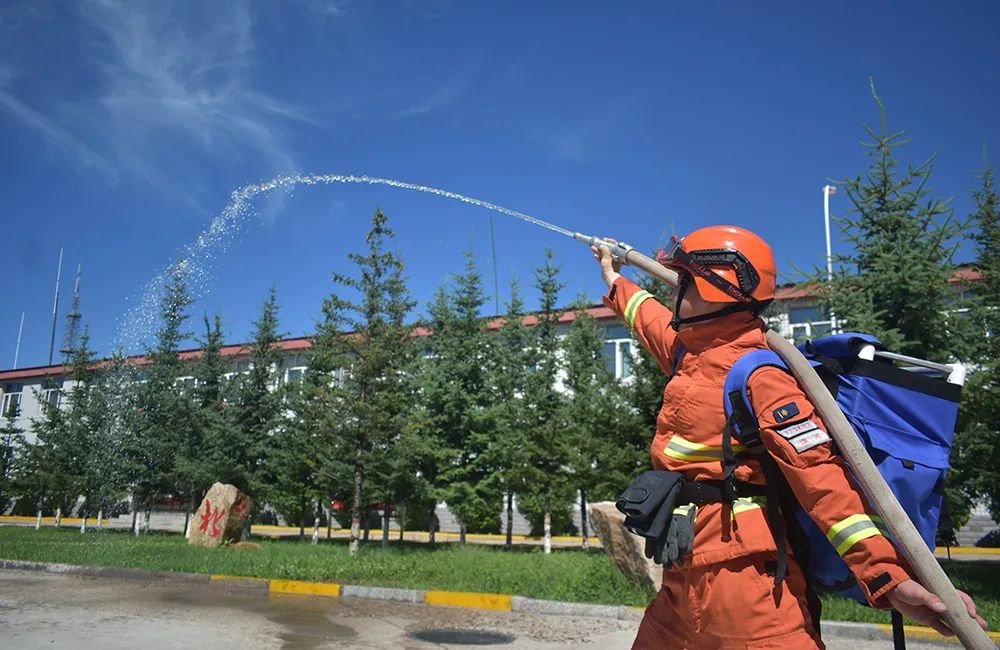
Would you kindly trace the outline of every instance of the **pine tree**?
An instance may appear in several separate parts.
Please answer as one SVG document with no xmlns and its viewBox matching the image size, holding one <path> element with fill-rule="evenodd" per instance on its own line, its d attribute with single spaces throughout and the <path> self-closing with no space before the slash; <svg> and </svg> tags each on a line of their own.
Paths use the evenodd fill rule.
<svg viewBox="0 0 1000 650">
<path fill-rule="evenodd" d="M 444 287 L 440 288 L 430 309 L 434 336 L 429 340 L 431 365 L 428 381 L 422 383 L 427 399 L 427 408 L 433 419 L 433 437 L 443 444 L 447 457 L 437 478 L 439 493 L 460 523 L 460 543 L 464 543 L 467 530 L 495 530 L 498 524 L 500 496 L 485 479 L 489 473 L 484 465 L 484 456 L 491 443 L 492 433 L 487 427 L 486 409 L 489 404 L 486 381 L 487 341 L 485 330 L 486 322 L 480 313 L 485 300 L 481 277 L 471 250 L 466 253 L 465 273 L 456 277 L 450 291 Z"/>
<path fill-rule="evenodd" d="M 880 129 L 864 126 L 872 141 L 863 144 L 872 162 L 865 172 L 842 182 L 852 206 L 850 217 L 834 218 L 844 237 L 852 246 L 852 252 L 836 256 L 840 267 L 832 281 L 826 282 L 825 273 L 818 273 L 806 282 L 818 289 L 819 296 L 835 316 L 842 330 L 865 331 L 877 335 L 889 348 L 926 359 L 947 360 L 955 343 L 952 339 L 947 314 L 951 292 L 948 283 L 956 268 L 953 260 L 964 225 L 954 220 L 948 199 L 932 198 L 929 186 L 936 154 L 921 164 L 901 170 L 896 154 L 898 148 L 908 143 L 905 131 L 889 132 L 884 108 L 872 82 L 871 89 L 880 114 Z"/>
<path fill-rule="evenodd" d="M 246 372 L 238 378 L 234 393 L 233 419 L 237 439 L 232 440 L 233 446 L 225 451 L 233 460 L 234 484 L 252 498 L 254 513 L 245 521 L 244 536 L 248 538 L 254 515 L 271 496 L 271 489 L 274 484 L 274 471 L 269 465 L 271 451 L 282 410 L 282 394 L 278 391 L 280 355 L 278 344 L 284 335 L 279 330 L 277 291 L 273 285 L 261 308 L 260 316 L 254 322 L 252 341 L 246 348 L 248 367 Z"/>
<path fill-rule="evenodd" d="M 195 386 L 191 395 L 193 403 L 192 425 L 182 440 L 182 444 L 176 451 L 176 463 L 177 482 L 182 488 L 187 500 L 185 519 L 187 524 L 201 498 L 215 480 L 228 481 L 233 472 L 226 466 L 232 461 L 228 451 L 232 446 L 229 437 L 233 427 L 228 418 L 224 397 L 224 376 L 226 365 L 220 354 L 224 341 L 221 315 L 217 314 L 211 322 L 206 314 L 203 318 L 205 332 L 199 343 L 203 351 L 191 368 L 195 381 Z"/>
<path fill-rule="evenodd" d="M 628 423 L 631 418 L 623 387 L 617 384 L 603 357 L 604 331 L 588 312 L 585 298 L 580 295 L 574 308 L 575 318 L 562 344 L 565 360 L 565 386 L 568 390 L 563 419 L 569 424 L 566 431 L 572 484 L 579 493 L 583 543 L 587 547 L 588 528 L 587 511 L 588 495 L 599 499 L 616 497 L 623 485 L 627 484 L 647 457 L 644 449 L 627 444 Z"/>
<path fill-rule="evenodd" d="M 25 440 L 23 430 L 16 425 L 16 420 L 19 415 L 19 408 L 14 408 L 10 412 L 0 414 L 0 419 L 4 420 L 0 426 L 0 512 L 4 512 L 13 498 L 19 496 L 18 482 L 17 478 L 23 466 L 25 450 Z"/>
<path fill-rule="evenodd" d="M 356 554 L 360 539 L 361 519 L 366 510 L 364 487 L 366 466 L 374 450 L 382 448 L 404 429 L 404 416 L 408 409 L 405 370 L 409 365 L 407 353 L 412 326 L 406 324 L 407 316 L 414 306 L 405 282 L 403 261 L 398 254 L 386 250 L 387 241 L 394 236 L 381 209 L 376 209 L 366 240 L 368 245 L 367 253 L 350 253 L 349 258 L 358 268 L 357 275 L 334 274 L 335 283 L 358 296 L 354 301 L 332 293 L 323 304 L 324 320 L 340 334 L 333 340 L 340 354 L 350 359 L 349 372 L 345 373 L 341 390 L 344 411 L 350 430 L 343 447 L 353 462 L 352 522 L 350 552 Z"/>
<path fill-rule="evenodd" d="M 511 281 L 510 294 L 502 324 L 489 345 L 488 382 L 491 405 L 486 413 L 491 423 L 487 426 L 493 433 L 493 441 L 483 458 L 483 465 L 489 468 L 487 480 L 497 484 L 496 489 L 504 495 L 506 508 L 505 526 L 506 548 L 512 548 L 513 498 L 524 486 L 524 468 L 527 464 L 531 437 L 527 429 L 529 418 L 523 392 L 527 383 L 530 359 L 530 332 L 523 322 L 525 315 L 517 278 Z"/>
<path fill-rule="evenodd" d="M 560 292 L 565 285 L 558 280 L 559 267 L 554 265 L 552 250 L 546 249 L 544 265 L 535 269 L 535 286 L 541 293 L 536 325 L 531 329 L 529 368 L 533 368 L 527 379 L 524 393 L 530 420 L 528 429 L 533 441 L 524 471 L 525 490 L 521 500 L 525 506 L 532 500 L 541 503 L 545 541 L 545 553 L 551 553 L 552 517 L 555 508 L 566 511 L 565 500 L 570 489 L 566 470 L 569 453 L 565 432 L 568 425 L 562 418 L 564 396 L 557 388 L 561 366 L 558 321 L 562 313 L 557 307 Z"/>
<path fill-rule="evenodd" d="M 117 469 L 118 449 L 114 443 L 113 418 L 113 405 L 109 400 L 106 372 L 97 370 L 94 356 L 89 347 L 89 331 L 85 328 L 81 336 L 78 348 L 72 352 L 70 378 L 74 384 L 64 396 L 68 436 L 76 450 L 80 483 L 78 488 L 84 499 L 82 512 L 85 516 L 94 515 L 108 509 L 124 492 L 125 484 Z"/>
<path fill-rule="evenodd" d="M 126 441 L 125 452 L 126 461 L 133 473 L 130 477 L 135 499 L 148 507 L 153 499 L 174 494 L 184 490 L 177 482 L 175 451 L 181 447 L 192 426 L 191 417 L 193 411 L 190 393 L 178 382 L 187 372 L 186 364 L 179 356 L 180 345 L 189 335 L 183 328 L 188 317 L 186 310 L 192 301 L 187 288 L 187 268 L 181 261 L 172 268 L 169 281 L 161 301 L 160 326 L 156 334 L 155 344 L 147 350 L 148 365 L 143 369 L 146 379 L 138 389 L 136 429 Z"/>
<path fill-rule="evenodd" d="M 971 219 L 975 225 L 976 268 L 983 278 L 977 283 L 968 318 L 972 331 L 968 339 L 977 343 L 971 353 L 972 371 L 964 389 L 961 416 L 951 459 L 953 470 L 949 477 L 948 498 L 956 528 L 966 520 L 973 503 L 985 501 L 995 521 L 1000 521 L 1000 479 L 996 470 L 1000 463 L 1000 216 L 1000 198 L 995 187 L 995 173 L 984 153 L 984 167 L 979 177 L 981 185 L 973 194 L 976 210 Z"/>
<path fill-rule="evenodd" d="M 70 388 L 61 394 L 62 406 L 54 400 L 38 399 L 43 409 L 42 417 L 33 419 L 31 425 L 36 440 L 26 447 L 24 484 L 33 486 L 50 506 L 67 513 L 80 496 L 84 497 L 83 513 L 95 512 L 108 505 L 119 490 L 110 470 L 115 464 L 115 452 L 108 440 L 109 422 L 105 405 L 99 400 L 100 386 L 93 353 L 89 348 L 89 335 L 85 328 L 78 347 L 72 352 L 69 377 Z"/>
</svg>

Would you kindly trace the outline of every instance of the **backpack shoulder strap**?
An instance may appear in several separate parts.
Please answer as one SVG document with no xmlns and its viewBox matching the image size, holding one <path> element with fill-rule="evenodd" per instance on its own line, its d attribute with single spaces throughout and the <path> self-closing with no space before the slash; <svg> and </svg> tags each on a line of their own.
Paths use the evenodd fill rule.
<svg viewBox="0 0 1000 650">
<path fill-rule="evenodd" d="M 760 349 L 745 354 L 736 361 L 727 375 L 724 387 L 724 405 L 727 421 L 733 434 L 745 447 L 753 447 L 760 443 L 759 425 L 747 391 L 747 382 L 756 371 L 764 367 L 773 366 L 788 371 L 787 366 L 776 353 L 768 349 Z"/>
<path fill-rule="evenodd" d="M 746 353 L 735 362 L 727 375 L 724 387 L 724 406 L 727 418 L 727 425 L 723 435 L 723 462 L 727 485 L 733 485 L 732 476 L 736 464 L 730 437 L 734 436 L 748 449 L 760 447 L 760 427 L 747 392 L 747 382 L 752 374 L 763 367 L 773 366 L 788 371 L 787 367 L 776 353 L 767 348 Z M 787 551 L 783 529 L 781 510 L 779 506 L 779 491 L 782 480 L 779 469 L 766 451 L 759 458 L 767 486 L 766 517 L 776 545 L 777 561 L 775 576 L 775 588 L 779 587 L 784 579 L 787 566 Z"/>
</svg>

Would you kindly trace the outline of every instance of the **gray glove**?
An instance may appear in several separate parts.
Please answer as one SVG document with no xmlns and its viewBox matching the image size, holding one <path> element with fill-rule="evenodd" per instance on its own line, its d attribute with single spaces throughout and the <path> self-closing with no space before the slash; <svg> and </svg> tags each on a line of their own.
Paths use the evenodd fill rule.
<svg viewBox="0 0 1000 650">
<path fill-rule="evenodd" d="M 659 561 L 666 567 L 676 564 L 681 564 L 685 556 L 693 549 L 697 507 L 694 503 L 675 508 L 672 517 Z"/>
</svg>

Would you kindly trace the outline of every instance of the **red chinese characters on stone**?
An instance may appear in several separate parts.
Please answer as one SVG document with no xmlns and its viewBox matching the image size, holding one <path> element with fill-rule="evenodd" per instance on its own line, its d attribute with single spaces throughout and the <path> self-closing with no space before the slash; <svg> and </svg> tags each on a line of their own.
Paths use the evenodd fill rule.
<svg viewBox="0 0 1000 650">
<path fill-rule="evenodd" d="M 233 508 L 233 512 L 237 514 L 241 519 L 245 519 L 247 515 L 248 509 L 248 503 L 245 499 L 238 502 Z"/>
<path fill-rule="evenodd" d="M 218 524 L 225 514 L 226 508 L 216 507 L 214 511 L 210 501 L 206 498 L 205 503 L 205 512 L 202 516 L 202 519 L 199 528 L 200 531 L 208 533 L 210 537 L 218 537 L 223 532 L 219 529 Z M 211 531 L 208 530 L 211 525 Z"/>
</svg>

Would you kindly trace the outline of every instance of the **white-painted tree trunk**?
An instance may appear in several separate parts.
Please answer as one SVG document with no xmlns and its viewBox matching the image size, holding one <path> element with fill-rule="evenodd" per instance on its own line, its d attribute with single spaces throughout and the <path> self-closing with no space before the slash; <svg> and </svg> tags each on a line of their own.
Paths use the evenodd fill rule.
<svg viewBox="0 0 1000 650">
<path fill-rule="evenodd" d="M 551 517 L 551 513 L 547 507 L 544 517 L 544 554 L 550 554 L 552 549 Z"/>
<path fill-rule="evenodd" d="M 150 532 L 151 518 L 151 508 L 147 508 L 144 512 L 143 528 L 143 532 L 147 534 Z"/>
<path fill-rule="evenodd" d="M 55 514 L 55 525 L 57 528 L 61 526 L 61 508 L 57 508 Z"/>
<path fill-rule="evenodd" d="M 86 515 L 82 517 L 80 527 L 80 531 L 79 531 L 81 534 L 86 533 L 87 527 L 87 517 Z"/>
<path fill-rule="evenodd" d="M 314 526 L 312 536 L 312 545 L 318 545 L 319 536 L 320 532 L 320 528 L 321 520 L 319 515 L 317 514 L 314 519 Z"/>
<path fill-rule="evenodd" d="M 97 517 L 97 521 L 96 528 L 99 530 L 101 530 L 103 526 L 103 510 L 99 510 Z"/>
<path fill-rule="evenodd" d="M 35 531 L 40 529 L 42 514 L 41 510 L 38 510 L 36 517 L 35 527 Z"/>
<path fill-rule="evenodd" d="M 133 534 L 138 537 L 140 533 L 140 519 L 136 515 L 133 519 Z"/>
</svg>

